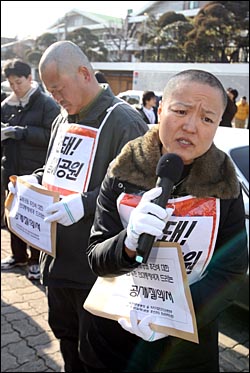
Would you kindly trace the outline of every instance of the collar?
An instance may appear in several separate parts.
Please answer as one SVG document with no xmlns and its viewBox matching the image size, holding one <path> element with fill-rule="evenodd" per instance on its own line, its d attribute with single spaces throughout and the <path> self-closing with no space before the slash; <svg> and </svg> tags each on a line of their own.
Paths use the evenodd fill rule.
<svg viewBox="0 0 250 373">
<path fill-rule="evenodd" d="M 198 197 L 214 197 L 222 199 L 229 199 L 238 197 L 240 190 L 239 184 L 233 163 L 225 153 L 212 144 L 209 150 L 203 155 L 195 160 L 187 176 L 184 181 L 180 186 L 178 192 L 192 195 Z M 127 143 L 115 160 L 111 165 L 109 172 L 110 176 L 135 185 L 146 190 L 153 188 L 156 183 L 156 177 L 155 172 L 157 164 L 161 156 L 161 145 L 159 137 L 159 126 L 155 125 L 143 136 L 137 138 Z"/>
<path fill-rule="evenodd" d="M 13 91 L 6 102 L 8 105 L 13 106 L 22 106 L 22 107 L 26 106 L 29 102 L 30 98 L 34 92 L 38 89 L 39 86 L 37 82 L 33 81 L 31 83 L 31 87 L 22 98 L 18 98 L 14 92 Z"/>
<path fill-rule="evenodd" d="M 70 115 L 69 116 L 64 108 L 63 111 L 63 115 L 64 117 L 68 116 L 68 122 L 71 123 L 80 123 L 86 120 L 89 124 L 91 123 L 95 123 L 100 115 L 101 114 L 109 107 L 112 106 L 112 103 L 114 96 L 108 84 L 100 84 L 101 88 L 102 88 L 89 104 L 87 107 L 82 108 L 78 114 Z"/>
</svg>

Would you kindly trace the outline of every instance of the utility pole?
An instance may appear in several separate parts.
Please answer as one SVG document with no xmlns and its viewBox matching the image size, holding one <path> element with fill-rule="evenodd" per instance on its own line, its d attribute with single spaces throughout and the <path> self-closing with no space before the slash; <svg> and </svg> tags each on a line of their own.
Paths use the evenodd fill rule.
<svg viewBox="0 0 250 373">
<path fill-rule="evenodd" d="M 142 62 L 145 62 L 146 58 L 146 49 L 145 51 L 146 47 L 146 25 L 148 13 L 144 13 L 144 17 L 145 17 L 143 21 L 143 42 L 142 57 Z"/>
<path fill-rule="evenodd" d="M 68 35 L 68 22 L 67 13 L 64 18 L 64 31 L 65 35 L 64 39 L 66 40 Z"/>
</svg>

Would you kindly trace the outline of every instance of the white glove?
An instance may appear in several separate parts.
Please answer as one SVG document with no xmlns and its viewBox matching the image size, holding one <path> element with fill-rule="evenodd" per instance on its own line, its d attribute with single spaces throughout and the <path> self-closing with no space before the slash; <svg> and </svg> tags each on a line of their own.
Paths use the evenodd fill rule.
<svg viewBox="0 0 250 373">
<path fill-rule="evenodd" d="M 81 194 L 77 193 L 78 194 L 72 194 L 62 198 L 59 202 L 54 203 L 50 205 L 46 208 L 45 212 L 52 215 L 45 217 L 44 221 L 50 223 L 55 221 L 65 226 L 68 226 L 79 221 L 84 215 L 84 208 L 82 200 Z"/>
<path fill-rule="evenodd" d="M 127 236 L 124 243 L 127 248 L 135 252 L 138 246 L 138 241 L 139 237 L 142 233 L 146 233 L 156 237 L 160 237 L 163 235 L 163 231 L 168 220 L 173 213 L 174 209 L 170 208 L 165 209 L 157 205 L 151 201 L 160 196 L 162 192 L 162 187 L 157 187 L 150 190 L 143 195 L 141 200 L 137 207 L 132 211 L 130 217 L 127 228 Z"/>
<path fill-rule="evenodd" d="M 26 175 L 20 176 L 18 177 L 20 178 L 25 181 L 26 181 L 31 184 L 38 184 L 38 180 L 37 177 L 31 174 L 30 175 Z M 8 188 L 9 192 L 13 193 L 11 194 L 16 194 L 16 187 L 11 180 L 8 184 Z"/>
<path fill-rule="evenodd" d="M 124 318 L 122 318 L 118 319 L 118 323 L 122 326 L 122 328 L 129 332 L 138 336 L 146 341 L 151 342 L 161 339 L 168 336 L 169 335 L 157 332 L 156 332 L 151 329 L 150 324 L 154 323 L 156 319 L 156 317 L 152 315 L 148 315 L 146 316 L 139 322 L 137 317 L 137 313 L 135 310 L 131 310 L 130 313 L 130 323 Z"/>
</svg>

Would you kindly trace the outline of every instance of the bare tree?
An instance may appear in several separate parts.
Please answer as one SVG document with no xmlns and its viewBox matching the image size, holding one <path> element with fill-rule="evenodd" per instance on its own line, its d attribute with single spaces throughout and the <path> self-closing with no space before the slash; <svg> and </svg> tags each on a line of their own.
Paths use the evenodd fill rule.
<svg viewBox="0 0 250 373">
<path fill-rule="evenodd" d="M 111 60 L 116 62 L 127 61 L 127 48 L 135 42 L 136 24 L 132 24 L 128 22 L 128 14 L 125 19 L 122 19 L 120 25 L 116 24 L 112 24 L 108 27 L 105 27 L 106 33 L 104 36 L 104 42 L 106 47 L 109 51 L 109 57 Z"/>
</svg>

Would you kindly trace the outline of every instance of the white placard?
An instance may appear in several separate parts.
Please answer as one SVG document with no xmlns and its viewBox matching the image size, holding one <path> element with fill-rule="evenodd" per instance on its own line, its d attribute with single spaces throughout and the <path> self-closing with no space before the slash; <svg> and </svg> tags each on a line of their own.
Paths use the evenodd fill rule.
<svg viewBox="0 0 250 373">
<path fill-rule="evenodd" d="M 111 278 L 98 278 L 89 295 L 83 307 L 96 315 L 118 320 L 119 317 L 124 317 L 129 319 L 130 310 L 136 310 L 139 320 L 148 315 L 153 315 L 157 318 L 152 327 L 152 329 L 198 343 L 198 338 L 196 322 L 192 301 L 180 245 L 160 242 L 152 248 L 147 264 L 142 264 L 132 272 L 124 275 Z"/>
<path fill-rule="evenodd" d="M 11 176 L 12 180 L 16 183 L 16 194 L 14 195 L 10 193 L 5 203 L 7 220 L 9 229 L 15 234 L 28 244 L 33 247 L 46 252 L 52 256 L 56 255 L 55 247 L 56 231 L 56 223 L 50 223 L 44 222 L 45 214 L 45 210 L 48 205 L 53 203 L 59 201 L 59 193 L 46 190 L 46 189 L 39 185 L 28 183 L 20 178 Z"/>
</svg>

